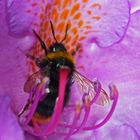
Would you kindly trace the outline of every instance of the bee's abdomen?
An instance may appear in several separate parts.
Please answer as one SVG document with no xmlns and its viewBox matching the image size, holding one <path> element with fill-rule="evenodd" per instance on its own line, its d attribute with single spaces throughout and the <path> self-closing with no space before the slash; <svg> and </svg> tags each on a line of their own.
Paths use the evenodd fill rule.
<svg viewBox="0 0 140 140">
<path fill-rule="evenodd" d="M 37 114 L 38 113 L 42 116 L 48 117 L 52 115 L 54 109 L 56 98 L 54 97 L 52 97 L 48 95 L 43 101 L 39 102 L 38 106 L 36 112 L 37 110 Z"/>
<path fill-rule="evenodd" d="M 49 88 L 49 92 L 47 96 L 41 101 L 40 101 L 36 110 L 36 112 L 42 116 L 49 117 L 53 114 L 56 101 L 56 100 L 58 96 L 59 80 L 59 71 L 62 65 L 63 66 L 67 66 L 70 70 L 71 71 L 68 77 L 67 83 L 65 89 L 64 102 L 63 107 L 68 103 L 70 90 L 71 84 L 72 75 L 74 70 L 74 64 L 70 61 L 63 57 L 62 57 L 55 59 L 53 58 L 51 62 L 50 69 L 50 76 L 49 74 L 50 81 L 48 86 L 46 87 Z"/>
<path fill-rule="evenodd" d="M 50 93 L 48 93 L 48 95 L 41 101 L 40 101 L 36 110 L 36 112 L 42 116 L 49 117 L 53 114 L 54 109 L 56 101 L 56 99 L 58 96 L 58 86 L 55 86 L 57 85 L 56 82 L 54 86 L 54 84 L 52 85 L 53 84 L 49 84 Z M 63 107 L 68 103 L 70 90 L 71 83 L 68 82 L 66 86 L 64 101 Z"/>
</svg>

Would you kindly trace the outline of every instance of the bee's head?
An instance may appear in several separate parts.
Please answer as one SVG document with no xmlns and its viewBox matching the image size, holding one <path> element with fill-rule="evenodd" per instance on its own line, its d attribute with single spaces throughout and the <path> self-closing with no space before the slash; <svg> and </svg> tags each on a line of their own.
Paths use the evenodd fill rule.
<svg viewBox="0 0 140 140">
<path fill-rule="evenodd" d="M 49 52 L 54 52 L 63 51 L 67 51 L 65 47 L 62 43 L 56 43 L 52 44 L 49 48 Z"/>
<path fill-rule="evenodd" d="M 49 47 L 49 51 L 52 52 L 63 51 L 67 51 L 63 44 L 63 42 L 66 38 L 67 36 L 68 24 L 67 24 L 64 38 L 59 42 L 57 40 L 55 36 L 55 34 L 52 22 L 50 20 L 50 23 L 52 31 L 53 37 L 55 41 L 55 43 L 54 43 Z"/>
</svg>

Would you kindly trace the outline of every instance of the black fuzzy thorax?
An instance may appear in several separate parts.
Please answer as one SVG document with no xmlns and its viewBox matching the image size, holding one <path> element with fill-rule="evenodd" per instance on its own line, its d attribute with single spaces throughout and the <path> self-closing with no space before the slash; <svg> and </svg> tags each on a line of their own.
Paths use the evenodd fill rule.
<svg viewBox="0 0 140 140">
<path fill-rule="evenodd" d="M 70 71 L 67 81 L 65 91 L 64 103 L 63 108 L 66 105 L 69 99 L 71 85 L 72 83 L 72 77 L 74 69 L 74 65 L 71 61 L 66 59 L 67 58 L 61 57 L 60 58 L 54 59 L 48 62 L 44 62 L 45 64 L 49 63 L 50 67 L 49 73 L 49 77 L 50 81 L 47 87 L 48 89 L 49 87 L 49 91 L 50 91 L 46 97 L 41 101 L 40 101 L 36 110 L 36 112 L 42 116 L 48 117 L 52 115 L 54 110 L 56 99 L 58 96 L 59 79 L 59 72 L 61 67 L 64 66 L 68 67 L 70 70 Z"/>
</svg>

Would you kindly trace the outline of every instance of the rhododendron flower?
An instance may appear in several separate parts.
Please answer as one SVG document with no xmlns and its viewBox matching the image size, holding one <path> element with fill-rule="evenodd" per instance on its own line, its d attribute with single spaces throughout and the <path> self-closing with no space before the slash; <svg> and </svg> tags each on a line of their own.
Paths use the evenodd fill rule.
<svg viewBox="0 0 140 140">
<path fill-rule="evenodd" d="M 0 5 L 1 9 L 0 14 L 0 62 L 1 66 L 0 71 L 0 103 L 1 107 L 0 114 L 0 122 L 1 126 L 0 133 L 0 139 L 7 140 L 14 140 L 57 139 L 69 139 L 76 140 L 82 137 L 83 139 L 88 140 L 117 139 L 115 140 L 128 139 L 140 139 L 139 133 L 140 129 L 140 125 L 138 108 L 140 95 L 139 95 L 140 89 L 138 85 L 140 77 L 139 75 L 140 69 L 139 60 L 140 56 L 139 52 L 140 10 L 135 11 L 134 7 L 138 1 L 118 0 L 109 0 L 105 1 L 95 0 L 52 0 L 42 0 L 38 1 L 32 0 L 0 0 Z M 38 121 L 34 114 L 38 103 L 43 92 L 48 79 L 44 78 L 39 85 L 36 80 L 32 85 L 28 84 L 28 88 L 32 90 L 27 94 L 24 86 L 28 78 L 34 73 L 39 70 L 34 61 L 28 59 L 33 56 L 40 59 L 45 55 L 36 36 L 33 31 L 39 35 L 48 47 L 57 40 L 59 42 L 63 41 L 66 48 L 70 54 L 75 54 L 76 68 L 74 75 L 75 80 L 87 84 L 79 89 L 78 84 L 72 84 L 70 100 L 68 104 L 62 111 L 65 86 L 69 71 L 64 68 L 60 69 L 58 95 L 53 115 L 48 119 Z M 20 113 L 27 103 L 33 97 L 33 102 L 20 115 Z M 52 29 L 50 25 L 50 21 L 52 21 L 54 32 L 52 36 Z M 119 101 L 118 99 L 119 92 Z"/>
</svg>

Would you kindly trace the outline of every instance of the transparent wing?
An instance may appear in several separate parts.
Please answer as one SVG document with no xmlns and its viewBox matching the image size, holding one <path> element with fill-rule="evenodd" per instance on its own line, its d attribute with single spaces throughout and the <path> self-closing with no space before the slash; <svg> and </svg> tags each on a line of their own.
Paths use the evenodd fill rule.
<svg viewBox="0 0 140 140">
<path fill-rule="evenodd" d="M 47 66 L 43 68 L 36 72 L 30 76 L 28 78 L 24 85 L 24 91 L 28 93 L 29 93 L 33 90 L 34 86 L 40 83 L 41 83 L 41 82 L 44 78 L 48 78 L 49 80 L 49 66 Z"/>
<path fill-rule="evenodd" d="M 91 81 L 81 74 L 79 72 L 75 71 L 73 75 L 73 80 L 77 82 L 75 83 L 77 83 L 80 90 L 81 94 L 87 93 L 89 97 L 90 101 L 91 100 L 95 97 L 96 93 L 94 89 L 94 85 L 92 81 Z M 96 102 L 95 103 L 100 105 L 104 105 L 108 103 L 109 103 L 109 98 L 105 91 L 104 91 L 102 88 L 99 96 Z"/>
<path fill-rule="evenodd" d="M 45 90 L 46 87 L 49 82 L 49 66 L 47 66 L 43 68 L 36 72 L 30 76 L 28 78 L 24 85 L 24 91 L 28 93 L 30 93 L 29 97 L 26 104 L 23 108 L 18 115 L 19 117 L 26 111 L 36 98 L 36 96 L 38 96 L 37 94 L 39 93 L 38 90 L 42 89 L 42 91 Z M 44 94 L 47 92 L 43 92 L 42 94 L 41 92 L 41 98 L 39 99 L 43 99 L 46 95 Z"/>
</svg>

